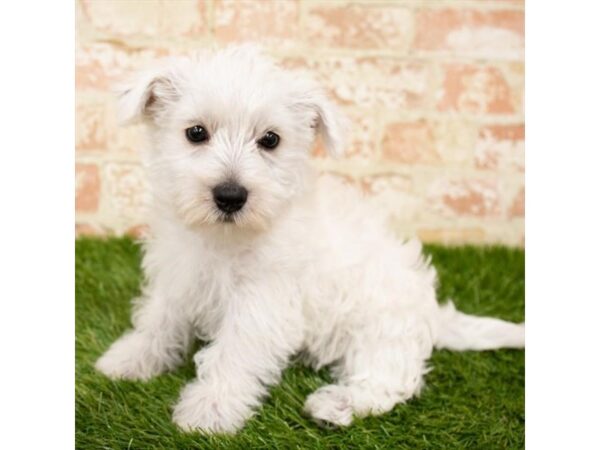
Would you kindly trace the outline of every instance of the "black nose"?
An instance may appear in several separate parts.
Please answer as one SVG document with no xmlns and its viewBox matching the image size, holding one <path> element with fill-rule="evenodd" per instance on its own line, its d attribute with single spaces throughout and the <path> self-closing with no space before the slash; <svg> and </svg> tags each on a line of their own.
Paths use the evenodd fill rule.
<svg viewBox="0 0 600 450">
<path fill-rule="evenodd" d="M 248 194 L 248 191 L 242 186 L 234 182 L 226 182 L 213 187 L 213 197 L 216 204 L 221 211 L 228 213 L 232 213 L 241 209 L 246 202 Z"/>
</svg>

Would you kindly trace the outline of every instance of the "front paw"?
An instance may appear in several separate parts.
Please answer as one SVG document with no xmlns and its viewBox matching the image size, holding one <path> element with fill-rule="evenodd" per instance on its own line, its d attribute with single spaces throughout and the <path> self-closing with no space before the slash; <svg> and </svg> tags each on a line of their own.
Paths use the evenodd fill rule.
<svg viewBox="0 0 600 450">
<path fill-rule="evenodd" d="M 165 359 L 157 351 L 152 349 L 152 338 L 145 334 L 134 331 L 123 336 L 113 343 L 106 353 L 98 359 L 95 365 L 95 369 L 112 379 L 146 380 L 165 371 L 168 367 Z"/>
<path fill-rule="evenodd" d="M 183 390 L 173 413 L 173 422 L 185 431 L 203 431 L 209 433 L 223 433 L 232 434 L 241 429 L 245 422 L 252 414 L 252 410 L 241 396 L 229 391 L 226 386 L 217 384 L 211 385 L 202 381 L 194 381 L 186 386 Z"/>
<path fill-rule="evenodd" d="M 306 401 L 304 411 L 308 414 L 318 423 L 323 425 L 348 426 L 352 422 L 353 414 L 351 394 L 346 387 L 335 385 L 327 385 L 320 388 L 309 396 Z"/>
</svg>

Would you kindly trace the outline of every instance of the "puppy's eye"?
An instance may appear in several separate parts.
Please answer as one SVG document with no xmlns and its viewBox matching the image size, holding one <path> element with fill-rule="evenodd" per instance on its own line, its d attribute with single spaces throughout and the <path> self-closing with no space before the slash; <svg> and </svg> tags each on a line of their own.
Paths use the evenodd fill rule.
<svg viewBox="0 0 600 450">
<path fill-rule="evenodd" d="M 209 139 L 209 135 L 205 128 L 199 125 L 195 125 L 185 130 L 186 136 L 189 141 L 193 143 L 201 143 Z"/>
<path fill-rule="evenodd" d="M 261 137 L 257 142 L 257 144 L 266 149 L 269 150 L 275 149 L 278 145 L 280 140 L 280 136 L 273 132 L 268 131 L 263 137 Z"/>
</svg>

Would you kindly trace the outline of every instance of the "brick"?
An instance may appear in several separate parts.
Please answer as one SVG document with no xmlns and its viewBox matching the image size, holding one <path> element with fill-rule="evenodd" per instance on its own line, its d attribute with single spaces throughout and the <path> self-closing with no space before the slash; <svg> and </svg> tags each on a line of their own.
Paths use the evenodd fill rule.
<svg viewBox="0 0 600 450">
<path fill-rule="evenodd" d="M 85 223 L 76 223 L 75 228 L 75 237 L 88 236 L 99 236 L 104 234 L 104 230 L 97 226 L 91 224 Z"/>
<path fill-rule="evenodd" d="M 80 0 L 82 14 L 88 21 L 91 27 L 98 31 L 117 37 L 156 37 L 160 38 L 180 36 L 194 36 L 207 33 L 208 28 L 207 19 L 207 3 L 202 0 L 179 0 L 175 2 L 166 2 L 159 0 Z"/>
<path fill-rule="evenodd" d="M 98 209 L 100 189 L 100 178 L 98 168 L 95 164 L 76 164 L 76 184 L 76 212 L 94 212 Z"/>
<path fill-rule="evenodd" d="M 78 95 L 76 105 L 76 152 L 94 153 L 101 152 L 108 152 L 116 154 L 138 155 L 140 147 L 143 143 L 142 134 L 143 127 L 141 124 L 124 126 L 119 126 L 117 122 L 116 98 L 111 92 L 90 98 L 84 95 Z"/>
<path fill-rule="evenodd" d="M 393 228 L 402 227 L 409 223 L 413 223 L 421 218 L 422 213 L 425 211 L 420 196 L 415 193 L 415 181 L 407 175 L 395 173 L 390 171 L 362 177 L 356 181 L 362 190 L 370 199 L 377 213 L 381 213 L 388 223 Z"/>
<path fill-rule="evenodd" d="M 522 187 L 513 200 L 511 205 L 509 209 L 509 218 L 517 218 L 525 216 L 525 189 L 526 188 Z"/>
<path fill-rule="evenodd" d="M 467 120 L 455 119 L 457 120 L 450 119 L 436 122 L 434 130 L 436 139 L 436 149 L 444 163 L 462 166 L 471 166 L 473 155 L 477 133 L 477 126 L 473 123 Z"/>
<path fill-rule="evenodd" d="M 298 0 L 265 0 L 261 1 L 249 0 L 236 1 L 230 0 L 217 0 L 215 4 L 215 37 L 222 42 L 247 41 L 254 41 L 275 45 L 287 42 L 298 36 L 300 11 Z"/>
<path fill-rule="evenodd" d="M 432 68 L 429 64 L 416 61 L 406 62 L 384 57 L 363 57 L 359 58 L 342 56 L 338 57 L 333 56 L 316 59 L 296 58 L 286 58 L 282 59 L 282 65 L 287 68 L 307 70 L 326 87 L 335 101 L 342 105 L 353 106 L 369 109 L 419 109 L 426 108 L 429 104 L 429 95 L 433 87 L 434 79 Z"/>
<path fill-rule="evenodd" d="M 102 102 L 94 101 L 85 101 L 78 97 L 76 109 L 76 117 L 75 142 L 77 151 L 106 150 L 109 130 L 106 105 Z"/>
<path fill-rule="evenodd" d="M 485 218 L 490 217 L 498 217 L 500 212 L 500 198 L 499 189 L 497 183 L 486 179 L 440 179 L 433 183 L 429 190 L 428 196 L 431 207 L 435 212 L 440 214 L 445 217 L 462 217 L 460 216 Z"/>
<path fill-rule="evenodd" d="M 500 69 L 494 66 L 453 64 L 445 67 L 443 86 L 438 95 L 439 100 L 437 106 L 439 111 L 454 111 L 478 114 L 508 114 L 518 112 L 522 109 L 519 103 L 520 91 L 513 92 L 511 85 Z"/>
<path fill-rule="evenodd" d="M 356 112 L 343 112 L 350 122 L 349 135 L 347 144 L 344 150 L 344 157 L 353 159 L 372 160 L 376 158 L 377 142 L 376 137 L 377 119 L 368 114 L 363 114 Z M 328 155 L 320 138 L 318 139 L 312 153 L 313 157 L 321 158 Z"/>
<path fill-rule="evenodd" d="M 472 157 L 475 133 L 475 128 L 473 124 L 467 121 L 454 120 L 436 121 L 421 119 L 416 121 L 390 123 L 386 128 L 383 139 L 383 158 L 392 161 L 404 164 L 440 164 L 449 163 L 467 165 Z"/>
<path fill-rule="evenodd" d="M 381 212 L 384 218 L 396 223 L 408 223 L 420 219 L 420 213 L 424 210 L 420 197 L 414 193 L 414 182 L 410 177 L 392 172 L 387 172 L 360 177 L 354 177 L 344 172 L 324 170 L 321 176 L 335 179 L 356 189 L 370 199 L 376 211 Z"/>
<path fill-rule="evenodd" d="M 525 167 L 525 128 L 524 124 L 518 124 L 514 125 L 507 125 L 485 126 L 480 129 L 475 148 L 475 165 L 479 168 L 492 170 L 503 169 L 508 169 L 524 171 Z"/>
<path fill-rule="evenodd" d="M 347 115 L 351 123 L 351 137 L 349 145 L 346 151 L 346 156 L 350 158 L 361 158 L 365 160 L 372 160 L 376 158 L 377 136 L 378 119 L 372 115 L 355 112 Z"/>
<path fill-rule="evenodd" d="M 525 68 L 523 62 L 511 62 L 513 63 L 506 64 L 504 68 L 504 72 L 506 75 L 506 79 L 510 87 L 512 99 L 512 103 L 514 106 L 516 113 L 523 114 L 524 110 L 525 94 L 524 96 L 525 82 Z"/>
<path fill-rule="evenodd" d="M 130 156 L 139 157 L 141 153 L 140 150 L 145 144 L 144 135 L 145 130 L 143 124 L 131 125 L 124 127 L 117 125 L 115 120 L 110 120 L 107 125 L 112 131 L 109 133 L 110 139 L 108 144 L 110 151 Z"/>
<path fill-rule="evenodd" d="M 524 50 L 524 12 L 513 10 L 492 10 L 488 11 L 478 10 L 443 9 L 421 9 L 416 14 L 416 28 L 414 46 L 417 50 L 449 52 L 453 55 L 470 56 L 478 56 L 486 58 L 513 58 L 522 59 Z"/>
<path fill-rule="evenodd" d="M 107 202 L 111 212 L 120 219 L 127 220 L 131 227 L 130 220 L 139 220 L 143 215 L 144 209 L 147 204 L 149 197 L 147 182 L 142 168 L 139 164 L 121 163 L 107 163 L 103 174 L 106 187 Z"/>
<path fill-rule="evenodd" d="M 396 162 L 406 164 L 428 164 L 440 162 L 440 157 L 436 150 L 436 143 L 432 125 L 424 120 L 420 120 L 415 122 L 405 122 L 393 123 L 386 128 L 385 134 L 383 140 L 383 154 L 384 158 Z"/>
<path fill-rule="evenodd" d="M 359 181 L 361 188 L 372 200 L 377 210 L 382 211 L 388 219 L 400 223 L 414 222 L 419 219 L 420 215 L 424 210 L 421 199 L 415 194 L 413 180 L 407 176 L 389 172 L 363 177 Z"/>
<path fill-rule="evenodd" d="M 360 181 L 361 188 L 367 193 L 375 196 L 385 194 L 391 191 L 400 192 L 411 192 L 413 189 L 413 182 L 409 177 L 392 172 L 366 176 L 361 178 Z"/>
<path fill-rule="evenodd" d="M 97 42 L 98 43 L 76 45 L 75 60 L 76 70 L 75 74 L 76 90 L 111 90 L 117 82 L 121 81 L 135 72 L 154 62 L 156 59 L 167 55 L 167 51 L 163 49 L 150 48 L 146 49 L 132 48 L 115 43 Z"/>
<path fill-rule="evenodd" d="M 320 47 L 344 47 L 354 49 L 363 49 L 376 48 L 406 51 L 409 47 L 413 25 L 411 12 L 406 8 L 389 5 L 366 4 L 362 5 L 337 5 L 332 2 L 328 3 L 322 2 L 323 4 L 309 8 L 306 20 L 306 28 L 308 40 Z"/>
</svg>

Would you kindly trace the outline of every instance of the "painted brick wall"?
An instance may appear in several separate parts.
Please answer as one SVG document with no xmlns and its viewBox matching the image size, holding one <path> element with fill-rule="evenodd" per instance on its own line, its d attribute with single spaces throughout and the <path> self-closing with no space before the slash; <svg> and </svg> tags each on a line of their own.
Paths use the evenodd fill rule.
<svg viewBox="0 0 600 450">
<path fill-rule="evenodd" d="M 316 166 L 362 186 L 389 213 L 391 226 L 401 235 L 417 235 L 427 242 L 524 244 L 524 2 L 519 0 L 381 0 L 374 1 L 258 0 L 235 1 L 219 0 L 79 0 L 76 4 L 76 228 L 78 234 L 137 234 L 143 227 L 143 206 L 147 197 L 137 152 L 141 127 L 118 128 L 116 124 L 115 104 L 110 89 L 116 80 L 156 58 L 170 54 L 185 53 L 208 45 L 247 41 L 258 41 L 285 66 L 307 68 L 314 72 L 354 122 L 352 142 L 347 159 L 332 161 L 315 148 Z"/>
</svg>

